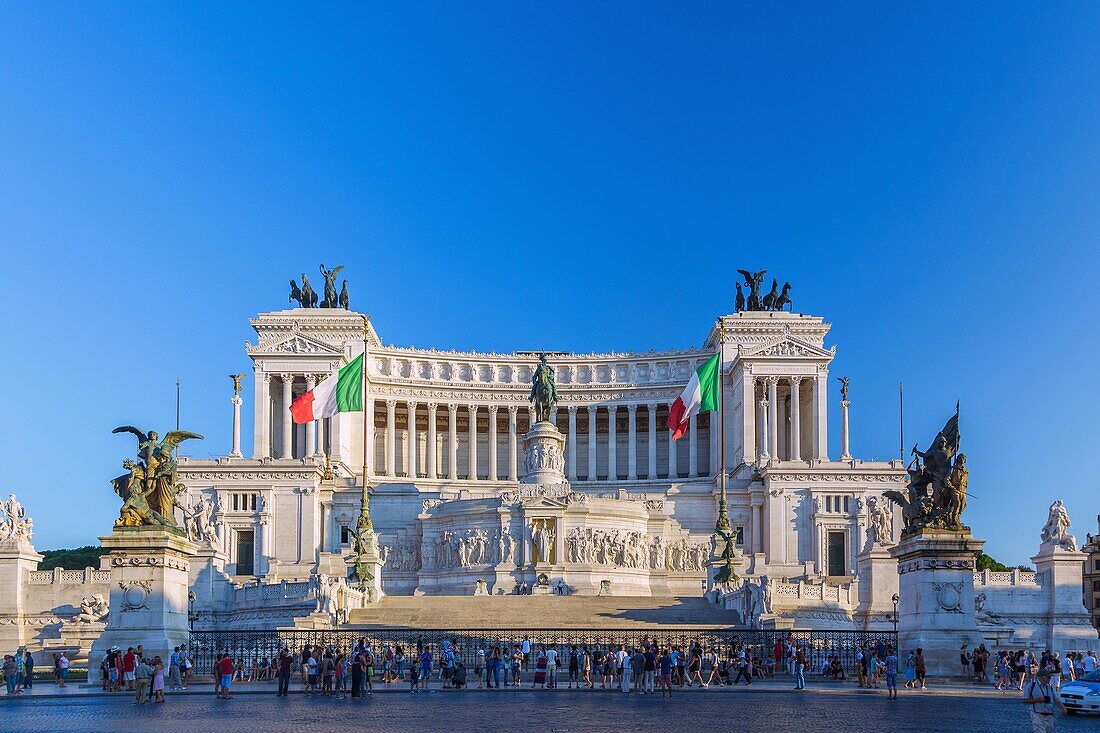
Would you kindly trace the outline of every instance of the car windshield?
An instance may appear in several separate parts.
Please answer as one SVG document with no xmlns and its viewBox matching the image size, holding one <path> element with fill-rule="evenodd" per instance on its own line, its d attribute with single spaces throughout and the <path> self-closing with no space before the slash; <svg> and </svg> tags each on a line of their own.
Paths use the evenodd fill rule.
<svg viewBox="0 0 1100 733">
<path fill-rule="evenodd" d="M 1088 682 L 1100 682 L 1100 669 L 1086 674 L 1079 678 L 1079 681 Z"/>
</svg>

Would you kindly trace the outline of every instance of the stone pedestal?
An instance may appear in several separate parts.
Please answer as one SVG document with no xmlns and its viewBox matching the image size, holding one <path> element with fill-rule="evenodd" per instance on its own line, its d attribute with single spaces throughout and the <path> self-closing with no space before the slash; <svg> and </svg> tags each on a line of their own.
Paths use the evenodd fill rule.
<svg viewBox="0 0 1100 733">
<path fill-rule="evenodd" d="M 890 548 L 873 542 L 857 555 L 858 601 L 858 613 L 865 618 L 865 622 L 883 621 L 881 617 L 885 613 L 887 620 L 892 619 L 894 610 L 892 600 L 893 595 L 899 593 L 898 561 L 892 556 Z"/>
<path fill-rule="evenodd" d="M 232 578 L 224 571 L 228 560 L 226 553 L 210 545 L 198 545 L 195 553 L 190 560 L 189 579 L 190 590 L 194 595 L 194 600 L 189 603 L 189 613 L 195 615 L 197 623 L 210 618 L 215 611 L 229 611 L 232 601 L 234 584 Z"/>
<path fill-rule="evenodd" d="M 365 532 L 362 540 L 364 547 L 363 553 L 356 558 L 354 568 L 354 573 L 359 585 L 367 595 L 366 602 L 375 604 L 383 597 L 382 582 L 382 575 L 383 563 L 380 557 L 379 544 L 377 534 L 372 530 Z"/>
<path fill-rule="evenodd" d="M 30 571 L 36 570 L 42 557 L 25 538 L 19 537 L 0 542 L 0 588 L 4 589 L 0 596 L 0 617 L 10 622 L 0 625 L 0 647 L 10 652 L 29 642 L 29 633 L 38 633 L 24 623 L 24 615 L 28 612 L 26 588 Z"/>
<path fill-rule="evenodd" d="M 535 423 L 524 436 L 524 458 L 521 483 L 544 485 L 561 484 L 565 482 L 565 438 L 552 423 L 544 421 Z"/>
<path fill-rule="evenodd" d="M 1047 613 L 1045 620 L 1047 647 L 1064 655 L 1067 651 L 1084 651 L 1098 648 L 1097 630 L 1092 626 L 1089 613 L 1084 606 L 1081 590 L 1084 564 L 1088 558 L 1088 554 L 1051 542 L 1044 542 L 1040 547 L 1039 553 L 1031 559 L 1036 568 L 1038 581 L 1045 597 Z"/>
<path fill-rule="evenodd" d="M 166 661 L 174 647 L 188 642 L 188 601 L 190 561 L 197 549 L 196 545 L 179 534 L 160 529 L 139 529 L 117 528 L 111 535 L 100 538 L 101 545 L 111 551 L 102 559 L 102 568 L 111 570 L 110 612 L 106 629 L 92 645 L 89 683 L 96 684 L 99 680 L 98 661 L 114 644 L 123 649 L 142 643 L 147 659 L 159 655 Z"/>
<path fill-rule="evenodd" d="M 901 541 L 889 552 L 898 562 L 900 604 L 898 627 L 900 648 L 903 654 L 922 647 L 929 676 L 952 676 L 957 673 L 959 650 L 963 643 L 973 649 L 983 643 L 984 639 L 977 627 L 973 578 L 976 554 L 985 544 L 984 540 L 974 538 L 969 532 L 924 529 L 902 536 Z"/>
</svg>

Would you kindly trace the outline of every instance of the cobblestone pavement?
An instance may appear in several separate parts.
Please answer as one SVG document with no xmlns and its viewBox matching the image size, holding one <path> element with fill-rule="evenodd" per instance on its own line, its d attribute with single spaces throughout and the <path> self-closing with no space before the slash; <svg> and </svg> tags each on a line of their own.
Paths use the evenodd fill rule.
<svg viewBox="0 0 1100 733">
<path fill-rule="evenodd" d="M 63 731 L 121 733 L 159 731 L 194 731 L 224 733 L 313 733 L 323 731 L 483 733 L 488 730 L 520 730 L 534 727 L 546 733 L 581 733 L 647 730 L 655 723 L 675 725 L 679 731 L 767 731 L 776 733 L 820 731 L 953 733 L 994 729 L 1001 733 L 1025 733 L 1031 730 L 1024 707 L 1014 698 L 974 698 L 922 695 L 890 701 L 882 697 L 753 692 L 708 695 L 704 692 L 678 694 L 672 699 L 605 692 L 558 691 L 506 696 L 479 692 L 375 695 L 361 700 L 241 695 L 225 702 L 209 696 L 179 696 L 163 704 L 137 708 L 124 698 L 14 699 L 0 701 L 0 729 L 6 733 L 53 733 Z M 1057 717 L 1058 732 L 1097 731 L 1097 719 Z"/>
</svg>

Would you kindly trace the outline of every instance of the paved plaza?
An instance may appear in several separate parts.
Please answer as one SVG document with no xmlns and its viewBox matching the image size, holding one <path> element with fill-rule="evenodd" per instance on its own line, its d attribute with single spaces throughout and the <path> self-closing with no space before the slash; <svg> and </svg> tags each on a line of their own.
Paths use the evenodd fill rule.
<svg viewBox="0 0 1100 733">
<path fill-rule="evenodd" d="M 938 733 L 994 729 L 1001 733 L 1030 732 L 1026 713 L 1016 697 L 969 697 L 961 695 L 913 694 L 891 702 L 884 695 L 796 693 L 789 691 L 687 691 L 663 701 L 660 697 L 562 690 L 503 695 L 476 691 L 421 694 L 377 694 L 361 700 L 308 699 L 298 695 L 285 699 L 263 694 L 241 694 L 228 701 L 216 701 L 212 695 L 172 696 L 167 703 L 136 709 L 128 698 L 17 699 L 0 701 L 0 729 L 7 733 L 43 733 L 66 730 L 111 733 L 158 730 L 188 731 L 216 729 L 218 733 L 326 731 L 447 731 L 454 733 L 533 728 L 548 732 L 635 731 L 663 722 L 683 730 L 810 731 L 874 731 Z M 1059 716 L 1056 726 L 1059 731 L 1096 731 L 1097 719 Z"/>
</svg>

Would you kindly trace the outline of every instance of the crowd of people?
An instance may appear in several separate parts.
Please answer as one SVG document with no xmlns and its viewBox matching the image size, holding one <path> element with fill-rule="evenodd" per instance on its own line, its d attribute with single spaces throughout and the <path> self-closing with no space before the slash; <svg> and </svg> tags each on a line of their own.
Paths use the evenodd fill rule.
<svg viewBox="0 0 1100 733">
<path fill-rule="evenodd" d="M 1 668 L 7 695 L 21 695 L 24 691 L 33 689 L 34 677 L 36 673 L 36 661 L 32 652 L 25 647 L 20 647 L 14 654 L 4 655 Z M 52 676 L 59 687 L 66 687 L 70 661 L 64 652 L 53 654 Z"/>
</svg>

